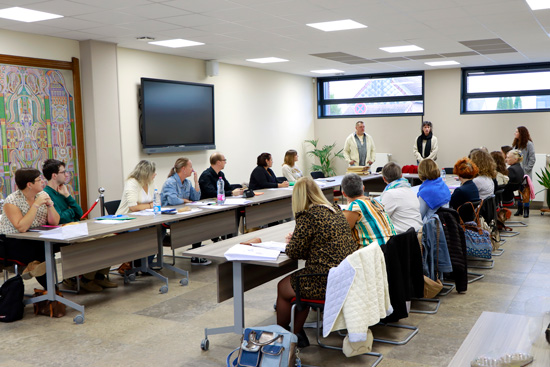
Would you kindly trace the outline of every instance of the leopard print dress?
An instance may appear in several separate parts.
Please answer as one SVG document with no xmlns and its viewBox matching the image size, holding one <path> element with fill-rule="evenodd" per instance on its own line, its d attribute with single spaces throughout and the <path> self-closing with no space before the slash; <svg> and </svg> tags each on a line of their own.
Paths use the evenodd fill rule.
<svg viewBox="0 0 550 367">
<path fill-rule="evenodd" d="M 297 275 L 312 274 L 328 274 L 330 268 L 335 267 L 350 254 L 357 250 L 359 246 L 353 238 L 349 225 L 338 204 L 333 206 L 334 212 L 324 205 L 315 205 L 304 211 L 296 214 L 296 225 L 290 242 L 286 248 L 286 253 L 289 258 L 306 260 L 305 267 L 292 274 L 290 279 L 292 287 L 296 291 Z M 325 299 L 327 277 L 309 277 L 300 279 L 300 297 L 310 299 Z"/>
</svg>

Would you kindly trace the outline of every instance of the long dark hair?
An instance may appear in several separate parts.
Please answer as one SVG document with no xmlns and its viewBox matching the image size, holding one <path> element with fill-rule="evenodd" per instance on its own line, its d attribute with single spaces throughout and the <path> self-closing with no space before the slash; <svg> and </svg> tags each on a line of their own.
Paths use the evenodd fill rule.
<svg viewBox="0 0 550 367">
<path fill-rule="evenodd" d="M 512 146 L 518 148 L 518 149 L 522 149 L 526 148 L 528 141 L 532 141 L 528 129 L 524 126 L 518 126 L 517 129 L 519 133 L 519 138 L 514 138 L 514 140 L 512 144 Z"/>
</svg>

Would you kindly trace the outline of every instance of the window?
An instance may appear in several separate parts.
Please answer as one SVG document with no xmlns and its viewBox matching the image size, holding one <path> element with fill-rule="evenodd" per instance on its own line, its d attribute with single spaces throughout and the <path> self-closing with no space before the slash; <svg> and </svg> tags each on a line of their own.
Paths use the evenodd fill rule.
<svg viewBox="0 0 550 367">
<path fill-rule="evenodd" d="M 318 114 L 319 118 L 331 117 L 358 116 L 416 115 L 423 115 L 423 72 L 412 72 L 410 73 L 369 75 L 341 77 L 318 78 L 317 82 L 318 90 Z"/>
<path fill-rule="evenodd" d="M 461 109 L 463 113 L 498 113 L 519 112 L 550 111 L 550 64 L 526 64 L 524 65 L 514 65 L 480 68 L 467 68 L 462 70 L 462 104 Z"/>
</svg>

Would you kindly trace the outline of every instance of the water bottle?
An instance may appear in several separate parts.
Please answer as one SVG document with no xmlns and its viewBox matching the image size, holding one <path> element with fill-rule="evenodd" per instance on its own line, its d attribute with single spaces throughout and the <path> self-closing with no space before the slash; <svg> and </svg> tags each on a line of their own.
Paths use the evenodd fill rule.
<svg viewBox="0 0 550 367">
<path fill-rule="evenodd" d="M 155 188 L 154 193 L 153 204 L 153 208 L 154 214 L 160 214 L 161 212 L 161 202 L 160 195 L 157 188 L 156 190 Z"/>
<path fill-rule="evenodd" d="M 216 203 L 219 205 L 223 205 L 225 202 L 225 197 L 224 182 L 222 178 L 223 177 L 219 177 L 217 184 L 217 199 Z"/>
<path fill-rule="evenodd" d="M 443 181 L 446 181 L 446 172 L 444 168 L 441 170 L 441 177 Z"/>
</svg>

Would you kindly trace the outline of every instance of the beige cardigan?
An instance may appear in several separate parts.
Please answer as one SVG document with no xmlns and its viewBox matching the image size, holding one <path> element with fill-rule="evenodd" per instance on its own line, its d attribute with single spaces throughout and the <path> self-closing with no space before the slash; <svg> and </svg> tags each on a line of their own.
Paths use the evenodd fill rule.
<svg viewBox="0 0 550 367">
<path fill-rule="evenodd" d="M 356 133 L 352 133 L 347 137 L 344 145 L 343 154 L 345 158 L 348 162 L 348 165 L 351 161 L 355 161 L 354 165 L 359 165 L 359 154 L 357 144 L 354 137 Z M 366 138 L 367 150 L 366 161 L 365 165 L 368 165 L 368 161 L 374 162 L 376 158 L 376 151 L 374 142 L 371 136 L 365 133 Z"/>
</svg>

